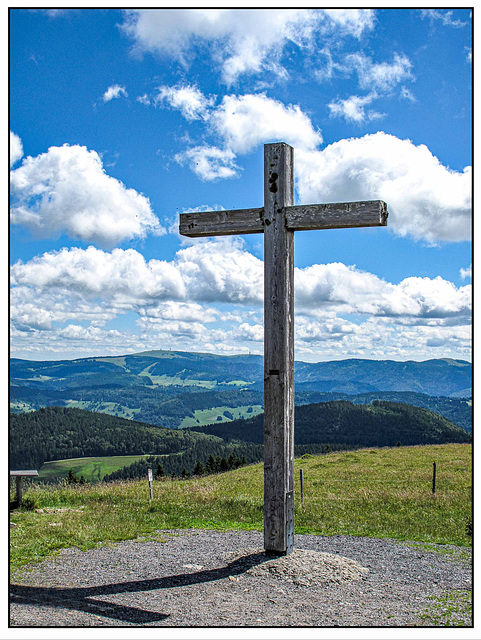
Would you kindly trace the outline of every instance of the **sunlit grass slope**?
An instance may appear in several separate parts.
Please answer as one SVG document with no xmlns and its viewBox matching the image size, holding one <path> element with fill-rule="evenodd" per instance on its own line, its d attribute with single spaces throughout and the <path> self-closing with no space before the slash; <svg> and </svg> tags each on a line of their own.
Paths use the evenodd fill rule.
<svg viewBox="0 0 481 640">
<path fill-rule="evenodd" d="M 467 518 L 471 513 L 471 444 L 455 444 L 362 450 L 304 457 L 295 461 L 295 532 L 325 535 L 346 534 L 446 544 L 471 545 L 471 539 L 465 532 Z M 263 529 L 263 466 L 259 464 L 216 475 L 177 481 L 166 479 L 154 483 L 154 499 L 150 501 L 148 480 L 83 486 L 32 486 L 24 493 L 43 513 L 33 510 L 12 512 L 10 520 L 17 525 L 11 530 L 11 559 L 14 567 L 39 559 L 61 548 L 75 546 L 85 550 L 100 543 L 117 541 L 156 534 L 157 530 L 172 528 Z M 302 467 L 304 478 L 304 500 L 301 504 L 299 473 Z M 437 463 L 436 494 L 432 493 L 433 462 Z"/>
<path fill-rule="evenodd" d="M 62 477 L 66 477 L 70 469 L 79 478 L 83 475 L 87 482 L 96 482 L 103 479 L 103 477 L 115 471 L 133 463 L 142 458 L 148 457 L 148 453 L 144 455 L 118 456 L 102 457 L 93 457 L 77 458 L 47 462 L 43 464 L 39 471 L 39 479 L 42 481 L 47 481 Z"/>
</svg>

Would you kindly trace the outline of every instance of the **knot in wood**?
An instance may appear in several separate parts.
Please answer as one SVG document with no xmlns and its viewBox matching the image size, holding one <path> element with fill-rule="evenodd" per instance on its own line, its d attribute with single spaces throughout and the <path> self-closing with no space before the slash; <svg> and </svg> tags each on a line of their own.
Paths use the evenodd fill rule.
<svg viewBox="0 0 481 640">
<path fill-rule="evenodd" d="M 278 175 L 275 171 L 270 175 L 269 180 L 270 186 L 269 188 L 270 192 L 275 193 L 278 191 L 277 183 Z"/>
</svg>

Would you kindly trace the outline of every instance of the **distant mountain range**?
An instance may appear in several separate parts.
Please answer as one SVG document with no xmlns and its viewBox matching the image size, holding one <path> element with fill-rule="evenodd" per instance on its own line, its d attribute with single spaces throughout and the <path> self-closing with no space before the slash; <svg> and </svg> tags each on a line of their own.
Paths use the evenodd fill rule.
<svg viewBox="0 0 481 640">
<path fill-rule="evenodd" d="M 130 355 L 58 361 L 30 361 L 12 358 L 11 365 L 10 411 L 14 413 L 23 413 L 51 406 L 85 409 L 173 429 L 195 427 L 253 417 L 263 411 L 263 362 L 260 356 L 224 356 L 166 351 L 157 351 Z M 299 405 L 337 400 L 350 400 L 356 404 L 370 404 L 375 400 L 395 401 L 435 411 L 471 433 L 472 428 L 471 389 L 472 366 L 468 362 L 448 359 L 413 362 L 375 361 L 357 359 L 319 363 L 296 362 L 295 403 Z"/>
<path fill-rule="evenodd" d="M 201 389 L 220 390 L 244 389 L 259 390 L 263 388 L 263 357 L 254 355 L 221 356 L 209 354 L 158 350 L 129 355 L 97 357 L 58 361 L 34 361 L 12 358 L 10 362 L 11 385 L 48 390 L 63 390 L 79 388 L 144 386 L 153 388 L 182 387 L 197 387 Z M 472 365 L 467 361 L 448 359 L 434 359 L 421 362 L 409 361 L 346 359 L 347 360 L 313 363 L 295 362 L 295 381 L 297 390 L 358 394 L 380 391 L 408 391 L 426 394 L 431 396 L 470 397 L 472 384 Z"/>
</svg>

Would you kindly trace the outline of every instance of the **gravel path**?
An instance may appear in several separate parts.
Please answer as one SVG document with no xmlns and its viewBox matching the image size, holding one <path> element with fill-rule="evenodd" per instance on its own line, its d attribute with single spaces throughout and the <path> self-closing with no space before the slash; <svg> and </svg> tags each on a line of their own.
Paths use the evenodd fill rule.
<svg viewBox="0 0 481 640">
<path fill-rule="evenodd" d="M 465 559 L 468 550 L 443 545 L 444 553 L 427 551 L 422 545 L 403 543 L 392 540 L 343 536 L 326 537 L 296 534 L 294 553 L 280 559 L 262 553 L 263 540 L 260 532 L 188 530 L 161 532 L 163 542 L 145 539 L 124 542 L 83 552 L 77 549 L 68 549 L 36 566 L 16 573 L 10 589 L 10 625 L 15 626 L 84 627 L 88 626 L 259 627 L 320 626 L 357 627 L 388 626 L 420 626 L 426 623 L 421 614 L 434 606 L 430 596 L 440 596 L 453 590 L 462 595 L 471 587 L 471 563 Z M 471 619 L 458 619 L 463 626 L 471 626 Z"/>
</svg>

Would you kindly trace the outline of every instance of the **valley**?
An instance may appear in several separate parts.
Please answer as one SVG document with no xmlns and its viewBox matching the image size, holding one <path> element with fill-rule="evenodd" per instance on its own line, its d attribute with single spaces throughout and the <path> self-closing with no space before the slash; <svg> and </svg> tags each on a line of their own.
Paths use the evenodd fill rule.
<svg viewBox="0 0 481 640">
<path fill-rule="evenodd" d="M 105 477 L 135 477 L 128 474 L 144 473 L 146 455 L 160 460 L 167 474 L 193 474 L 197 464 L 206 465 L 210 455 L 219 461 L 232 459 L 256 462 L 263 459 L 263 380 L 262 359 L 258 356 L 220 356 L 182 352 L 156 351 L 122 356 L 41 362 L 12 359 L 10 397 L 10 453 L 12 466 L 39 468 L 41 479 L 47 481 L 67 476 L 69 469 L 95 483 Z M 471 382 L 472 368 L 469 362 L 444 359 L 421 362 L 350 360 L 316 363 L 296 363 L 295 412 L 295 455 L 313 454 L 371 446 L 385 447 L 470 441 L 472 429 Z M 444 393 L 429 395 L 436 387 Z"/>
<path fill-rule="evenodd" d="M 15 413 L 31 411 L 48 406 L 74 407 L 176 429 L 247 418 L 260 413 L 263 407 L 263 379 L 262 358 L 258 356 L 219 356 L 167 351 L 157 351 L 123 356 L 91 358 L 68 361 L 50 361 L 40 362 L 11 359 L 10 410 Z M 442 359 L 423 362 L 408 362 L 353 360 L 313 363 L 296 362 L 295 371 L 295 404 L 299 405 L 332 400 L 351 400 L 355 403 L 369 404 L 376 399 L 401 402 L 436 411 L 471 433 L 471 363 Z"/>
</svg>

